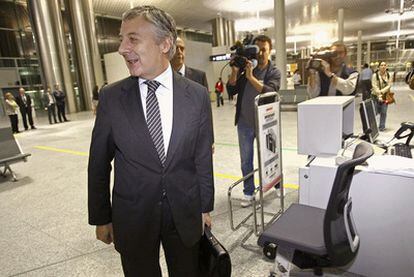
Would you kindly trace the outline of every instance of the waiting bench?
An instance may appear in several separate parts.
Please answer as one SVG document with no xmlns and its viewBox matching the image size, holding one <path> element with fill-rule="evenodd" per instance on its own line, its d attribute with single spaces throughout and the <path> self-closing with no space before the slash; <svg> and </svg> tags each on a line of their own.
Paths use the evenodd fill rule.
<svg viewBox="0 0 414 277">
<path fill-rule="evenodd" d="M 13 181 L 17 181 L 17 178 L 15 174 L 12 170 L 10 166 L 12 164 L 23 161 L 26 162 L 28 157 L 32 154 L 24 154 L 22 151 L 20 146 L 17 141 L 13 136 L 11 128 L 7 127 L 8 128 L 0 128 L 0 167 L 4 167 L 4 171 L 0 173 L 3 177 L 7 177 L 6 176 L 7 169 L 10 172 L 13 178 Z"/>
<path fill-rule="evenodd" d="M 297 104 L 301 102 L 305 101 L 309 99 L 309 96 L 306 89 L 306 86 L 301 86 L 294 90 L 279 90 L 279 92 L 278 92 L 281 97 L 281 107 L 282 111 L 295 110 L 297 110 Z"/>
</svg>

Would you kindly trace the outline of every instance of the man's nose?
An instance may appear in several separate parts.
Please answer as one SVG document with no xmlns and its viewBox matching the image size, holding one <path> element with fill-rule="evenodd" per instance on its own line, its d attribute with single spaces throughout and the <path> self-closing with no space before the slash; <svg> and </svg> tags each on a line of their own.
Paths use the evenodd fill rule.
<svg viewBox="0 0 414 277">
<path fill-rule="evenodd" d="M 123 55 L 124 54 L 128 53 L 130 49 L 130 48 L 127 42 L 125 41 L 127 40 L 121 40 L 120 46 L 119 46 L 118 50 L 119 54 Z"/>
</svg>

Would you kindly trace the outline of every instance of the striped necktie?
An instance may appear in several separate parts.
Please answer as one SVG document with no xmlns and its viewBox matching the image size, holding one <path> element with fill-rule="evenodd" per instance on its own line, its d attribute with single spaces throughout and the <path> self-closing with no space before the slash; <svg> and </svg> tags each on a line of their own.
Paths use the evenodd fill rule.
<svg viewBox="0 0 414 277">
<path fill-rule="evenodd" d="M 164 147 L 164 143 L 160 111 L 158 103 L 155 92 L 160 85 L 160 82 L 148 80 L 144 82 L 147 85 L 148 89 L 146 100 L 146 112 L 148 129 L 162 165 L 164 165 L 166 159 Z"/>
</svg>

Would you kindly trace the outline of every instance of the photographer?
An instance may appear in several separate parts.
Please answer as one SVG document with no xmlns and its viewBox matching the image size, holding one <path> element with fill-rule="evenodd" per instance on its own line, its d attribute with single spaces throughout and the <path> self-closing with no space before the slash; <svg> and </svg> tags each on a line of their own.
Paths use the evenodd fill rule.
<svg viewBox="0 0 414 277">
<path fill-rule="evenodd" d="M 312 67 L 312 60 L 310 60 L 308 84 L 307 89 L 309 96 L 312 98 L 319 96 L 349 95 L 355 92 L 358 79 L 358 72 L 346 66 L 345 61 L 347 50 L 345 46 L 342 42 L 336 42 L 331 45 L 330 49 L 333 54 L 332 57 L 326 58 L 321 57 L 321 64 L 320 68 L 316 68 Z"/>
<path fill-rule="evenodd" d="M 247 60 L 244 66 L 239 66 L 235 61 L 239 57 L 236 55 L 231 63 L 232 67 L 232 73 L 229 79 L 232 94 L 238 94 L 236 108 L 235 125 L 237 125 L 239 144 L 241 163 L 241 169 L 244 176 L 253 171 L 253 155 L 254 151 L 253 146 L 255 135 L 255 123 L 254 100 L 257 95 L 261 93 L 279 90 L 280 86 L 281 73 L 269 60 L 272 43 L 270 38 L 264 35 L 259 35 L 253 40 L 253 44 L 257 45 L 259 49 L 257 57 L 258 65 L 254 68 L 251 60 Z M 251 205 L 252 196 L 255 188 L 253 177 L 244 181 L 244 193 L 246 201 L 242 202 L 242 208 Z"/>
</svg>

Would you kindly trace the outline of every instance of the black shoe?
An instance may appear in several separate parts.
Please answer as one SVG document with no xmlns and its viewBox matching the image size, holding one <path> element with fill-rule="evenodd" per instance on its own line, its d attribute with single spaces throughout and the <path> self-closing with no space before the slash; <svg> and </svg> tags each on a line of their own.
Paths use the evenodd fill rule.
<svg viewBox="0 0 414 277">
<path fill-rule="evenodd" d="M 34 126 L 31 126 L 31 129 L 38 129 Z"/>
<path fill-rule="evenodd" d="M 68 119 L 64 120 L 64 122 L 69 122 L 71 120 L 66 120 Z"/>
<path fill-rule="evenodd" d="M 25 131 L 29 130 L 27 129 L 29 128 L 25 128 Z"/>
</svg>

